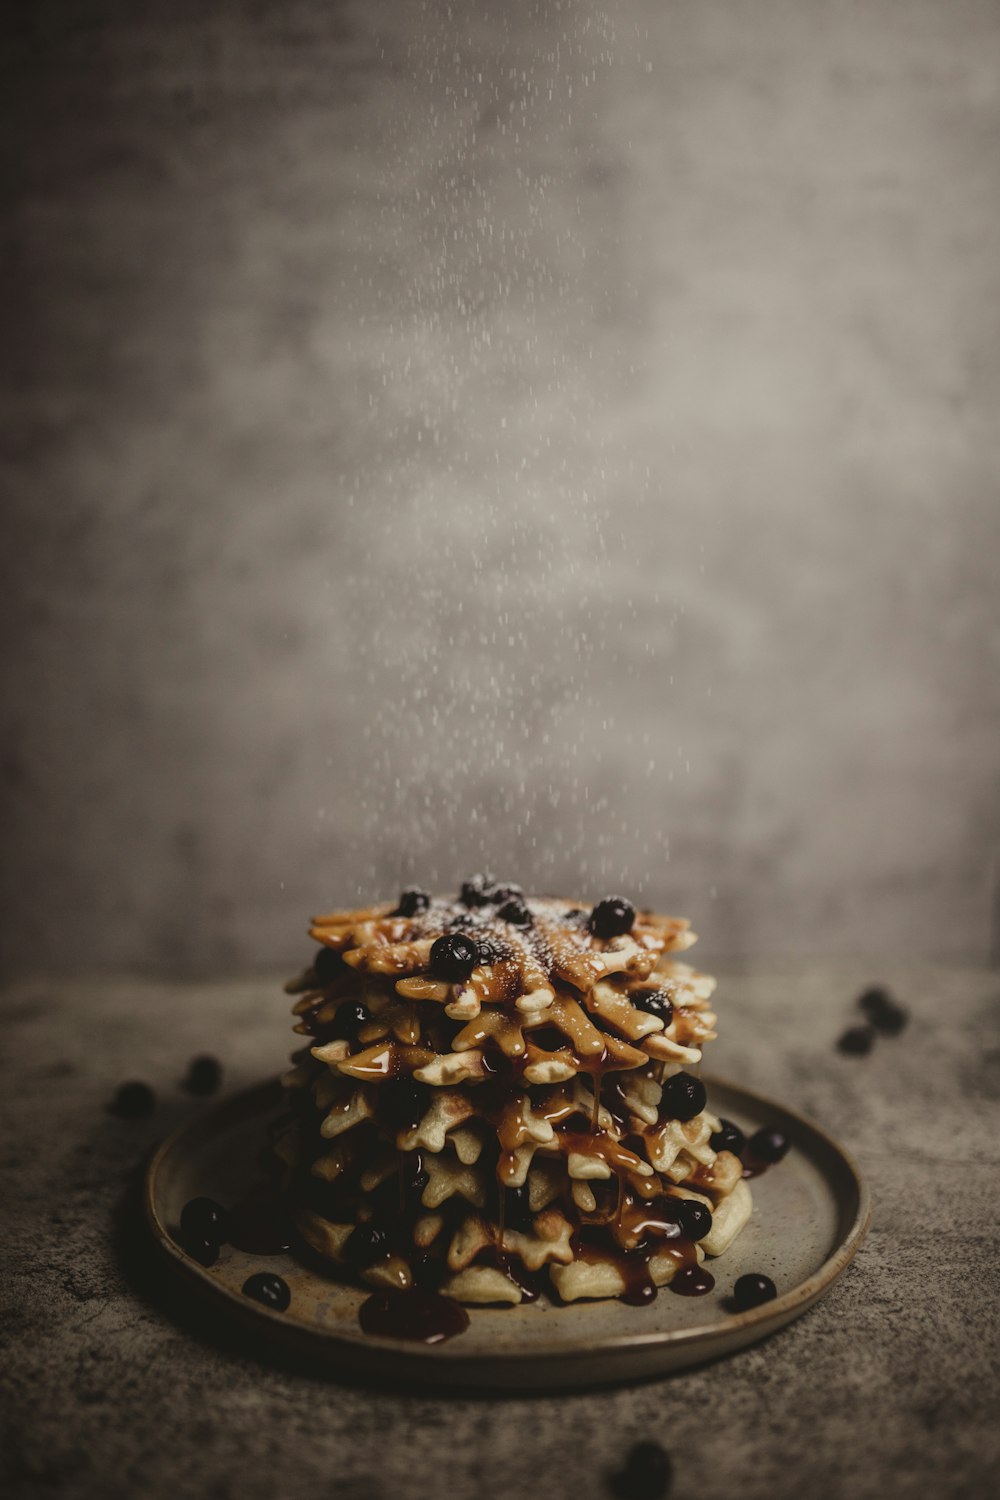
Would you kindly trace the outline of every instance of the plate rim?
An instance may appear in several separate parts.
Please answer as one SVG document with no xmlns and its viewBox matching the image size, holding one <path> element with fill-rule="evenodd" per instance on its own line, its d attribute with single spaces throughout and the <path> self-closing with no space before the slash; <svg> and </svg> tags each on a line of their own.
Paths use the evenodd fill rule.
<svg viewBox="0 0 1000 1500">
<path fill-rule="evenodd" d="M 499 1347 L 487 1352 L 462 1348 L 459 1340 L 431 1346 L 361 1333 L 351 1334 L 300 1322 L 248 1299 L 211 1276 L 209 1271 L 184 1252 L 158 1211 L 156 1187 L 171 1155 L 281 1101 L 280 1074 L 261 1081 L 226 1098 L 175 1127 L 154 1150 L 145 1171 L 142 1196 L 145 1222 L 160 1250 L 204 1294 L 213 1296 L 245 1325 L 262 1323 L 287 1343 L 324 1354 L 327 1359 L 353 1358 L 361 1369 L 371 1370 L 372 1358 L 390 1354 L 414 1373 L 435 1365 L 442 1379 L 459 1377 L 483 1365 L 502 1370 L 529 1359 L 535 1365 L 556 1364 L 583 1354 L 612 1355 L 655 1350 L 680 1350 L 690 1345 L 723 1340 L 731 1351 L 764 1335 L 759 1327 L 775 1332 L 811 1306 L 853 1260 L 869 1229 L 872 1209 L 869 1187 L 852 1154 L 814 1119 L 752 1088 L 708 1072 L 702 1076 L 707 1088 L 727 1089 L 772 1114 L 782 1115 L 813 1136 L 823 1155 L 838 1162 L 853 1190 L 849 1226 L 838 1223 L 836 1245 L 820 1266 L 805 1279 L 765 1304 L 741 1313 L 727 1312 L 723 1321 L 680 1328 L 626 1332 L 589 1338 L 577 1336 L 532 1347 Z M 820 1167 L 838 1206 L 842 1198 L 829 1183 L 829 1172 Z M 706 1350 L 706 1360 L 719 1356 Z"/>
</svg>

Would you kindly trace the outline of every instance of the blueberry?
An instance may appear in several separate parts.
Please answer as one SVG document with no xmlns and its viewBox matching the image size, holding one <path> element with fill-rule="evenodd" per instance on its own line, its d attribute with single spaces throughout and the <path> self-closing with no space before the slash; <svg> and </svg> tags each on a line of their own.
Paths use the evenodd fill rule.
<svg viewBox="0 0 1000 1500">
<path fill-rule="evenodd" d="M 579 925 L 580 921 L 588 915 L 583 908 L 574 907 L 568 909 L 563 916 L 563 921 L 570 924 Z"/>
<path fill-rule="evenodd" d="M 679 1222 L 683 1235 L 690 1240 L 699 1241 L 709 1234 L 712 1228 L 713 1220 L 711 1212 L 704 1204 L 692 1199 L 682 1199 L 680 1203 Z"/>
<path fill-rule="evenodd" d="M 716 1152 L 727 1151 L 737 1156 L 741 1155 L 745 1145 L 745 1136 L 743 1131 L 732 1122 L 722 1118 L 720 1131 L 713 1133 L 709 1142 L 712 1150 Z"/>
<path fill-rule="evenodd" d="M 499 919 L 510 924 L 518 926 L 528 926 L 532 924 L 533 918 L 523 898 L 519 896 L 512 896 L 501 905 L 497 914 Z"/>
<path fill-rule="evenodd" d="M 488 905 L 491 899 L 490 893 L 495 885 L 494 877 L 488 874 L 478 874 L 465 881 L 462 885 L 459 898 L 462 904 L 470 908 Z"/>
<path fill-rule="evenodd" d="M 523 901 L 524 895 L 522 888 L 515 884 L 494 884 L 485 892 L 489 903 L 500 906 L 511 900 Z"/>
<path fill-rule="evenodd" d="M 876 1037 L 875 1029 L 870 1025 L 860 1025 L 851 1027 L 844 1031 L 837 1041 L 837 1049 L 844 1054 L 861 1056 L 870 1053 Z"/>
<path fill-rule="evenodd" d="M 352 1042 L 356 1042 L 358 1037 L 358 1030 L 372 1020 L 371 1011 L 361 1002 L 352 1002 L 343 1004 L 337 1009 L 336 1022 L 342 1037 Z"/>
<path fill-rule="evenodd" d="M 463 932 L 451 932 L 439 937 L 433 944 L 430 954 L 431 972 L 440 979 L 456 983 L 467 979 L 480 960 L 476 943 Z"/>
<path fill-rule="evenodd" d="M 591 933 L 601 939 L 608 939 L 629 933 L 635 920 L 635 908 L 630 902 L 618 895 L 605 898 L 595 905 L 590 915 L 588 926 Z"/>
<path fill-rule="evenodd" d="M 145 1082 L 129 1081 L 119 1087 L 109 1107 L 111 1113 L 126 1119 L 135 1119 L 147 1117 L 152 1113 L 155 1106 L 155 1096 L 152 1089 Z"/>
<path fill-rule="evenodd" d="M 392 915 L 400 916 L 408 918 L 418 915 L 426 911 L 430 904 L 430 896 L 425 892 L 417 888 L 407 888 L 401 894 L 397 908 Z"/>
<path fill-rule="evenodd" d="M 281 1277 L 275 1274 L 262 1272 L 251 1275 L 243 1285 L 242 1290 L 244 1294 L 260 1302 L 267 1307 L 280 1312 L 288 1308 L 291 1298 L 289 1287 Z"/>
<path fill-rule="evenodd" d="M 772 1300 L 777 1296 L 777 1290 L 773 1281 L 768 1277 L 759 1273 L 747 1273 L 736 1280 L 732 1297 L 738 1311 L 746 1311 Z"/>
<path fill-rule="evenodd" d="M 217 1261 L 219 1254 L 219 1244 L 213 1240 L 201 1236 L 184 1234 L 181 1239 L 185 1251 L 207 1269 Z"/>
<path fill-rule="evenodd" d="M 344 1244 L 342 1252 L 349 1263 L 358 1268 L 366 1268 L 386 1255 L 389 1247 L 389 1236 L 387 1231 L 372 1224 L 363 1224 L 357 1226 L 348 1237 Z"/>
<path fill-rule="evenodd" d="M 218 1246 L 227 1241 L 230 1227 L 228 1211 L 214 1200 L 207 1197 L 197 1197 L 187 1202 L 181 1212 L 180 1225 L 183 1234 L 193 1239 L 203 1239 Z"/>
<path fill-rule="evenodd" d="M 343 971 L 344 965 L 340 954 L 330 948 L 323 946 L 313 955 L 312 966 L 313 972 L 320 986 L 327 986 L 333 983 Z"/>
<path fill-rule="evenodd" d="M 672 1480 L 672 1464 L 669 1454 L 655 1441 L 647 1440 L 636 1443 L 629 1452 L 623 1471 L 613 1476 L 612 1487 L 615 1493 L 630 1500 L 661 1500 L 668 1493 Z"/>
<path fill-rule="evenodd" d="M 707 1097 L 705 1086 L 701 1080 L 686 1072 L 682 1071 L 671 1077 L 664 1083 L 660 1110 L 670 1119 L 686 1122 L 692 1119 L 704 1109 Z"/>
<path fill-rule="evenodd" d="M 875 986 L 864 991 L 858 999 L 858 1007 L 866 1014 L 871 1025 L 878 1031 L 886 1035 L 898 1035 L 907 1024 L 908 1014 L 896 1001 L 884 987 Z"/>
<path fill-rule="evenodd" d="M 781 1160 L 789 1149 L 789 1141 L 782 1131 L 772 1128 L 761 1128 L 748 1140 L 747 1147 L 749 1155 L 761 1163 L 774 1164 Z"/>
<path fill-rule="evenodd" d="M 218 1060 L 210 1055 L 200 1055 L 193 1058 L 189 1064 L 184 1086 L 188 1092 L 197 1095 L 208 1095 L 218 1091 L 222 1077 L 222 1067 Z"/>
<path fill-rule="evenodd" d="M 504 950 L 500 943 L 491 939 L 477 936 L 476 943 L 479 965 L 491 965 L 501 960 L 504 956 Z"/>
<path fill-rule="evenodd" d="M 651 987 L 630 992 L 628 996 L 630 1003 L 639 1010 L 662 1019 L 665 1029 L 669 1027 L 673 1018 L 673 1004 L 666 990 Z"/>
</svg>

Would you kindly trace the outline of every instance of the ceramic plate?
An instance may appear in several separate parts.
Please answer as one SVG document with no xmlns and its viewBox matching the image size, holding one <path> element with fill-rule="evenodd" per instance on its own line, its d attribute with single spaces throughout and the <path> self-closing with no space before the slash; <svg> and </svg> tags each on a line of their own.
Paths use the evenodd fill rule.
<svg viewBox="0 0 1000 1500">
<path fill-rule="evenodd" d="M 433 1347 L 361 1333 L 357 1310 L 367 1294 L 299 1265 L 289 1255 L 253 1256 L 226 1246 L 209 1270 L 185 1253 L 178 1228 L 182 1206 L 201 1194 L 231 1205 L 253 1181 L 268 1120 L 280 1111 L 281 1091 L 276 1079 L 234 1097 L 170 1135 L 151 1161 L 146 1180 L 146 1211 L 154 1235 L 194 1294 L 199 1288 L 265 1342 L 312 1353 L 344 1373 L 467 1387 L 580 1387 L 651 1376 L 719 1357 L 770 1334 L 807 1310 L 847 1266 L 864 1237 L 870 1213 L 868 1192 L 848 1154 L 820 1128 L 784 1106 L 732 1084 L 706 1076 L 710 1108 L 751 1132 L 763 1125 L 778 1126 L 794 1144 L 782 1163 L 751 1183 L 755 1205 L 752 1219 L 725 1256 L 705 1262 L 716 1278 L 715 1291 L 698 1299 L 680 1297 L 663 1288 L 653 1303 L 635 1308 L 614 1300 L 555 1307 L 539 1302 L 514 1308 L 471 1308 L 468 1331 Z M 774 1301 L 741 1315 L 727 1311 L 726 1300 L 736 1279 L 746 1271 L 764 1272 L 774 1280 L 780 1294 Z M 241 1294 L 244 1280 L 257 1271 L 277 1271 L 291 1288 L 291 1303 L 286 1312 L 274 1312 Z"/>
</svg>

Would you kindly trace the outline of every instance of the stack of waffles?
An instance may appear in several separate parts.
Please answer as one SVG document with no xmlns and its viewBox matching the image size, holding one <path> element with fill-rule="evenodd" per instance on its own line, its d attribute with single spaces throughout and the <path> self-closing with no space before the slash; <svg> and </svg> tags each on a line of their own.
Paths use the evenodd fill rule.
<svg viewBox="0 0 1000 1500">
<path fill-rule="evenodd" d="M 297 1032 L 308 1039 L 283 1080 L 290 1108 L 274 1131 L 272 1155 L 301 1240 L 331 1267 L 378 1288 L 432 1287 L 464 1303 L 518 1303 L 543 1293 L 555 1301 L 617 1297 L 640 1303 L 675 1278 L 696 1275 L 703 1258 L 723 1253 L 747 1221 L 752 1205 L 740 1158 L 711 1144 L 720 1131 L 696 1072 L 704 1043 L 714 1038 L 713 980 L 676 958 L 696 940 L 686 921 L 642 912 L 613 896 L 591 908 L 564 900 L 525 898 L 518 888 L 481 877 L 466 883 L 455 902 L 408 890 L 397 903 L 317 917 L 309 934 L 319 945 L 307 970 L 291 983 Z"/>
</svg>

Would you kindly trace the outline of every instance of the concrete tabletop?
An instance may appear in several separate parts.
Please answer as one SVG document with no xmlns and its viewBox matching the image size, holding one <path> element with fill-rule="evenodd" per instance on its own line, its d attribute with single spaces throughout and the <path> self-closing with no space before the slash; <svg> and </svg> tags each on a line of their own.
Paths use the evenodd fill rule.
<svg viewBox="0 0 1000 1500">
<path fill-rule="evenodd" d="M 180 1082 L 192 1054 L 213 1051 L 225 1065 L 224 1094 L 279 1070 L 290 1047 L 286 1001 L 276 982 L 181 985 L 129 979 L 17 983 L 3 997 L 2 1172 L 5 1354 L 0 1374 L 7 1425 L 0 1479 L 7 1496 L 341 1497 L 345 1500 L 481 1496 L 601 1497 L 631 1443 L 654 1437 L 672 1454 L 676 1500 L 776 1500 L 780 1497 L 987 1496 L 1000 1487 L 997 1360 L 998 975 L 983 970 L 885 965 L 729 972 L 720 987 L 721 1036 L 710 1052 L 712 1070 L 777 1097 L 820 1121 L 856 1155 L 874 1193 L 873 1227 L 855 1262 L 812 1311 L 773 1338 L 721 1362 L 650 1383 L 584 1394 L 470 1398 L 360 1387 L 255 1355 L 185 1315 L 134 1215 L 135 1185 L 151 1146 L 191 1113 L 212 1106 L 185 1093 Z M 880 1038 L 869 1057 L 844 1057 L 835 1048 L 861 987 L 885 981 L 912 1012 L 900 1038 Z M 106 1111 L 115 1087 L 128 1077 L 148 1080 L 159 1101 L 151 1118 L 130 1123 Z"/>
</svg>

